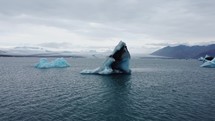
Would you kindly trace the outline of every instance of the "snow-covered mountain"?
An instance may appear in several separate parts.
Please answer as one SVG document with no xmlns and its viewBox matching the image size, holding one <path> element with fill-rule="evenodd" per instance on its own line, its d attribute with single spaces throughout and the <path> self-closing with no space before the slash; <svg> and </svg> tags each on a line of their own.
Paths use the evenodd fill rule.
<svg viewBox="0 0 215 121">
<path fill-rule="evenodd" d="M 170 47 L 172 46 L 168 46 L 156 51 L 151 54 L 152 55 L 164 56 L 174 58 L 184 59 L 197 58 L 204 57 L 206 55 L 215 56 L 215 44 L 211 44 L 211 45 L 202 46 L 198 45 L 194 46 L 181 45 Z"/>
<path fill-rule="evenodd" d="M 82 57 L 72 52 L 68 51 L 52 51 L 39 47 L 29 47 L 25 46 L 23 47 L 15 47 L 10 49 L 6 49 L 0 50 L 0 56 L 5 57 Z"/>
<path fill-rule="evenodd" d="M 110 54 L 107 52 L 98 52 L 94 50 L 93 52 L 92 50 L 86 51 L 63 51 L 49 50 L 45 48 L 39 47 L 32 47 L 24 46 L 22 47 L 16 47 L 8 49 L 0 49 L 0 57 L 75 57 L 75 58 L 79 57 L 96 58 L 103 58 Z"/>
</svg>

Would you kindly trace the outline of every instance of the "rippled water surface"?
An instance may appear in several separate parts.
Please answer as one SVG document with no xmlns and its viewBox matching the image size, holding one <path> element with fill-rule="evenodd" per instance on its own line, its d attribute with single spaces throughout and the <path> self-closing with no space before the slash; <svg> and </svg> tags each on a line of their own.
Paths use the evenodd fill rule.
<svg viewBox="0 0 215 121">
<path fill-rule="evenodd" d="M 84 69 L 92 69 L 98 67 L 103 61 L 103 59 L 79 59 L 67 58 L 67 60 L 72 66 L 68 68 L 54 69 L 38 69 L 34 68 L 34 64 L 38 62 L 40 58 L 0 58 L 0 121 L 39 121 L 99 121 L 145 121 L 149 120 L 162 121 L 185 121 L 210 121 L 215 120 L 215 69 L 207 68 L 199 68 L 200 62 L 196 60 L 156 59 L 132 59 L 131 63 L 132 75 L 113 75 L 109 76 L 91 75 L 81 75 L 79 72 Z"/>
</svg>

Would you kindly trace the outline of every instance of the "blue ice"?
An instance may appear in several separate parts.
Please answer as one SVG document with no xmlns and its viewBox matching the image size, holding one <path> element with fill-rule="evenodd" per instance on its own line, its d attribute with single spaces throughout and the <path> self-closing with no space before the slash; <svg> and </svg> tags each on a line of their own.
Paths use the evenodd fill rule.
<svg viewBox="0 0 215 121">
<path fill-rule="evenodd" d="M 58 58 L 50 62 L 49 63 L 47 58 L 41 58 L 39 62 L 39 64 L 38 62 L 35 66 L 35 68 L 43 69 L 54 68 L 61 68 L 70 67 L 70 64 L 63 58 Z"/>
<path fill-rule="evenodd" d="M 201 66 L 201 67 L 214 68 L 215 68 L 215 57 L 213 60 L 209 61 L 210 60 L 205 60 L 205 61 Z"/>
</svg>

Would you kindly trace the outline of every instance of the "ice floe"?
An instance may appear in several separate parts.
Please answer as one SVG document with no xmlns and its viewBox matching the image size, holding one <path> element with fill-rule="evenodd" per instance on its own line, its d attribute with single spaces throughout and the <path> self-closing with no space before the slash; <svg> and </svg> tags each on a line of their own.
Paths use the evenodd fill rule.
<svg viewBox="0 0 215 121">
<path fill-rule="evenodd" d="M 54 60 L 49 62 L 47 58 L 41 58 L 39 62 L 39 64 L 38 62 L 35 66 L 35 68 L 43 69 L 54 68 L 61 68 L 70 67 L 70 64 L 63 58 L 58 58 Z"/>
</svg>

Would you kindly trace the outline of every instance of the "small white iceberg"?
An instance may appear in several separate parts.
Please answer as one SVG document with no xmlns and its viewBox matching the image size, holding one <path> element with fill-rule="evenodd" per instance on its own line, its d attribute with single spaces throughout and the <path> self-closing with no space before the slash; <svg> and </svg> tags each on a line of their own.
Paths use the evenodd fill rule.
<svg viewBox="0 0 215 121">
<path fill-rule="evenodd" d="M 215 57 L 214 59 L 210 61 L 211 60 L 205 60 L 205 61 L 201 66 L 201 67 L 214 68 L 215 68 Z"/>
<path fill-rule="evenodd" d="M 56 68 L 61 68 L 70 67 L 70 64 L 63 58 L 58 58 L 50 62 L 49 63 L 47 58 L 41 58 L 39 62 L 39 64 L 38 62 L 35 66 L 35 68 L 41 69 Z"/>
<path fill-rule="evenodd" d="M 214 57 L 207 55 L 204 56 L 206 57 L 201 57 L 197 60 L 205 62 L 207 61 L 210 61 L 214 59 Z"/>
</svg>

